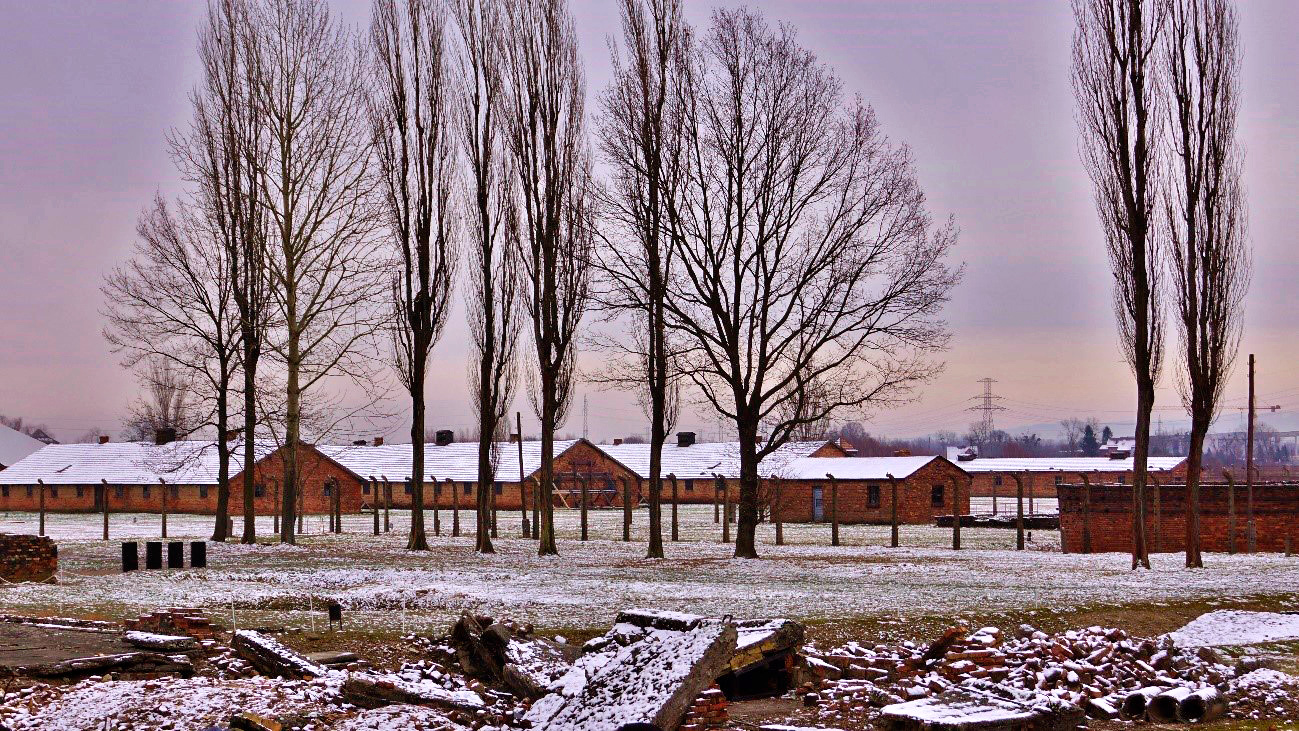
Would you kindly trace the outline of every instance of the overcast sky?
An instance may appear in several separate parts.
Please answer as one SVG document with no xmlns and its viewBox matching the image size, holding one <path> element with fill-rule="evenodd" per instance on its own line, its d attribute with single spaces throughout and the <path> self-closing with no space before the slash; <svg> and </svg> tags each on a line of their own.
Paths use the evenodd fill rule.
<svg viewBox="0 0 1299 731">
<path fill-rule="evenodd" d="M 1136 390 L 1117 349 L 1108 270 L 1087 180 L 1079 162 L 1068 69 L 1072 22 L 1067 2 L 790 1 L 752 2 L 772 20 L 793 23 L 805 45 L 843 76 L 846 88 L 874 106 L 888 136 L 911 145 L 935 217 L 954 216 L 962 232 L 956 254 L 968 270 L 947 312 L 955 336 L 945 372 L 914 405 L 875 415 L 866 426 L 874 432 L 898 436 L 966 428 L 975 415 L 963 411 L 988 376 L 1009 410 L 996 416 L 1004 429 L 1092 414 L 1122 432 L 1131 421 Z M 136 218 L 156 191 L 178 194 L 178 179 L 165 151 L 164 134 L 189 119 L 187 95 L 196 82 L 195 33 L 204 6 L 196 2 L 0 2 L 0 412 L 47 423 L 64 439 L 98 428 L 116 434 L 136 387 L 101 337 L 101 277 L 130 253 Z M 1299 413 L 1299 347 L 1295 345 L 1299 168 L 1299 4 L 1290 0 L 1244 0 L 1239 8 L 1245 65 L 1240 130 L 1247 155 L 1245 173 L 1255 265 L 1243 349 L 1258 353 L 1260 401 Z M 460 309 L 433 356 L 429 427 L 466 428 L 472 419 L 463 383 L 469 347 Z M 573 2 L 588 78 L 588 109 L 608 79 L 607 37 L 618 29 L 611 0 Z M 643 431 L 643 417 L 630 396 L 583 389 L 590 397 L 590 437 L 601 439 Z M 1169 424 L 1181 418 L 1170 367 L 1161 383 L 1158 414 Z M 367 22 L 368 3 L 336 2 L 348 22 Z M 1244 403 L 1243 353 L 1229 395 L 1230 407 Z M 686 0 L 691 21 L 706 25 L 712 4 Z M 684 414 L 681 427 L 714 433 L 716 421 Z M 396 421 L 358 430 L 396 436 L 404 431 Z M 563 431 L 581 433 L 583 426 L 580 399 Z M 1238 411 L 1229 407 L 1220 423 L 1239 423 Z"/>
</svg>

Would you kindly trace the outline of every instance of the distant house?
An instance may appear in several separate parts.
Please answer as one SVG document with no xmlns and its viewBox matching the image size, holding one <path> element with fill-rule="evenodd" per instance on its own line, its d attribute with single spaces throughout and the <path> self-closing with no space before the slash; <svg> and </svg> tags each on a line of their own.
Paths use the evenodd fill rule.
<svg viewBox="0 0 1299 731">
<path fill-rule="evenodd" d="M 115 512 L 161 512 L 165 498 L 167 512 L 210 514 L 216 513 L 218 458 L 214 441 L 176 441 L 167 443 L 106 441 L 95 444 L 48 444 L 0 472 L 0 511 L 35 511 L 42 505 L 51 512 L 97 512 L 105 509 Z M 361 507 L 363 478 L 309 445 L 301 444 L 298 451 L 303 513 L 329 513 L 334 489 L 338 489 L 343 512 L 358 512 Z M 279 513 L 284 448 L 267 444 L 257 446 L 258 458 L 253 467 L 256 486 L 255 509 L 259 515 Z M 231 515 L 241 515 L 243 504 L 238 487 L 243 475 L 242 448 L 237 442 L 232 448 L 229 482 L 232 486 L 229 508 Z"/>
<path fill-rule="evenodd" d="M 997 458 L 973 457 L 959 462 L 960 467 L 972 476 L 972 495 L 979 497 L 1014 497 L 1017 488 L 1011 473 L 1019 475 L 1024 484 L 1025 497 L 1052 498 L 1057 497 L 1057 487 L 1070 482 L 1081 482 L 1080 474 L 1085 473 L 1094 483 L 1131 484 L 1134 467 L 1133 458 L 1121 452 L 1114 452 L 1110 456 L 1086 457 Z M 1185 457 L 1149 457 L 1147 463 L 1148 473 L 1165 482 L 1185 477 Z"/>
<path fill-rule="evenodd" d="M 8 427 L 0 425 L 0 471 L 5 469 L 45 446 L 42 442 L 28 435 Z"/>
</svg>

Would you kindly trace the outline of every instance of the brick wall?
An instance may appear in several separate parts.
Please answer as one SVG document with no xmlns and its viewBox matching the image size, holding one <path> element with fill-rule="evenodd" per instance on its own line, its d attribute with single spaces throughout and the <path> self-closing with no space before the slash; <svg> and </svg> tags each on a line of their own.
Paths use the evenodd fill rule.
<svg viewBox="0 0 1299 731">
<path fill-rule="evenodd" d="M 217 485 L 168 484 L 128 485 L 110 483 L 107 489 L 108 509 L 112 512 L 162 513 L 165 489 L 166 509 L 170 513 L 216 514 Z M 359 512 L 362 502 L 362 481 L 315 449 L 304 445 L 298 449 L 300 480 L 303 490 L 303 506 L 306 513 L 329 513 L 332 508 L 332 497 L 325 495 L 325 484 L 332 479 L 340 486 L 341 508 L 344 513 Z M 85 485 L 48 485 L 44 485 L 44 507 L 49 512 L 102 512 L 104 488 L 103 484 Z M 265 457 L 254 466 L 254 479 L 260 490 L 255 499 L 255 512 L 264 515 L 279 512 L 279 488 L 283 480 L 283 448 Z M 0 511 L 38 511 L 41 503 L 41 485 L 0 485 Z M 230 476 L 231 496 L 229 507 L 231 515 L 243 515 L 242 472 Z"/>
<path fill-rule="evenodd" d="M 1030 472 L 1020 472 L 1024 484 L 1025 498 L 1055 498 L 1057 485 L 1080 480 L 1078 474 L 1055 471 Z M 972 495 L 976 497 L 990 497 L 994 495 L 1013 500 L 1016 495 L 1016 483 L 1008 473 L 971 472 L 973 482 Z M 1116 470 L 1103 472 L 1089 472 L 1088 477 L 1096 484 L 1132 484 L 1132 470 Z M 1176 468 L 1167 472 L 1154 473 L 1160 482 L 1185 478 L 1186 466 L 1184 462 Z"/>
<path fill-rule="evenodd" d="M 944 460 L 935 460 L 898 483 L 898 520 L 904 524 L 931 524 L 936 515 L 950 515 L 953 511 L 954 480 L 960 484 L 960 514 L 969 514 L 968 478 L 959 468 Z M 891 522 L 892 493 L 889 480 L 841 480 L 837 480 L 838 488 L 837 504 L 840 523 L 866 523 L 887 524 Z M 779 499 L 774 501 L 776 514 L 783 522 L 812 522 L 814 517 L 814 490 L 821 487 L 823 522 L 832 521 L 832 493 L 830 480 L 780 480 Z"/>
<path fill-rule="evenodd" d="M 47 537 L 0 533 L 0 578 L 10 582 L 47 581 L 56 574 L 58 566 L 57 547 L 53 540 Z"/>
<path fill-rule="evenodd" d="M 1285 540 L 1288 535 L 1293 546 L 1299 550 L 1299 483 L 1255 485 L 1255 519 L 1258 550 L 1276 553 L 1285 550 Z M 1130 485 L 1094 485 L 1090 489 L 1088 517 L 1092 552 L 1131 552 L 1132 494 Z M 1159 509 L 1155 508 L 1155 491 L 1151 489 L 1146 502 L 1146 532 L 1152 552 L 1177 552 L 1185 550 L 1187 492 L 1184 485 L 1161 485 L 1158 491 Z M 1201 546 L 1204 551 L 1223 552 L 1228 550 L 1231 524 L 1227 485 L 1212 484 L 1201 486 Z M 1080 484 L 1068 484 L 1060 487 L 1061 529 L 1066 550 L 1076 552 L 1083 551 L 1084 487 Z M 1246 547 L 1246 487 L 1239 483 L 1235 489 L 1236 551 L 1244 551 Z"/>
</svg>

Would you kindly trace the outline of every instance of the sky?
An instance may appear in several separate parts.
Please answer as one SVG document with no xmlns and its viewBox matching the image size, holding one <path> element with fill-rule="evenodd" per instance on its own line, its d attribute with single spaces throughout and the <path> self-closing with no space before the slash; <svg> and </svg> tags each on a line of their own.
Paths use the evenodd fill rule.
<svg viewBox="0 0 1299 731">
<path fill-rule="evenodd" d="M 1062 418 L 1094 416 L 1120 433 L 1131 430 L 1136 388 L 1118 349 L 1110 297 L 1110 276 L 1087 178 L 1080 163 L 1069 76 L 1072 18 L 1066 1 L 751 1 L 770 21 L 795 25 L 802 43 L 840 74 L 847 90 L 873 106 L 887 135 L 911 147 L 934 217 L 954 217 L 961 234 L 954 256 L 967 270 L 945 313 L 954 335 L 944 371 L 912 404 L 863 418 L 867 430 L 890 437 L 965 430 L 978 414 L 966 411 L 988 377 L 1006 410 L 995 414 L 997 427 L 1046 433 Z M 157 191 L 173 197 L 183 190 L 166 150 L 165 135 L 189 120 L 189 93 L 197 81 L 195 37 L 204 6 L 198 2 L 0 2 L 0 413 L 46 423 L 58 438 L 72 439 L 92 430 L 116 434 L 138 387 L 102 338 L 102 277 L 130 255 L 136 219 Z M 1244 74 L 1239 134 L 1246 153 L 1245 176 L 1254 264 L 1241 353 L 1218 429 L 1238 429 L 1245 400 L 1244 352 L 1257 353 L 1259 403 L 1283 408 L 1263 418 L 1299 429 L 1299 346 L 1295 342 L 1299 271 L 1295 233 L 1299 228 L 1299 86 L 1293 77 L 1299 66 L 1299 4 L 1288 0 L 1248 0 L 1238 3 Z M 473 421 L 464 380 L 470 344 L 461 306 L 432 354 L 428 427 L 467 429 Z M 583 385 L 563 431 L 601 439 L 645 432 L 644 418 L 632 395 Z M 571 0 L 587 72 L 589 111 L 609 79 L 608 42 L 619 26 L 612 0 Z M 1184 421 L 1171 360 L 1158 390 L 1157 417 L 1171 429 Z M 406 431 L 399 417 L 353 427 L 344 437 L 397 436 Z M 684 413 L 679 426 L 715 438 L 719 422 L 707 413 Z M 335 0 L 334 6 L 349 24 L 368 23 L 368 2 Z M 735 5 L 687 0 L 687 17 L 702 27 L 714 5 Z M 536 431 L 527 402 L 521 399 L 525 432 Z M 597 357 L 587 354 L 582 365 L 597 368 Z M 403 409 L 395 390 L 390 411 Z"/>
</svg>

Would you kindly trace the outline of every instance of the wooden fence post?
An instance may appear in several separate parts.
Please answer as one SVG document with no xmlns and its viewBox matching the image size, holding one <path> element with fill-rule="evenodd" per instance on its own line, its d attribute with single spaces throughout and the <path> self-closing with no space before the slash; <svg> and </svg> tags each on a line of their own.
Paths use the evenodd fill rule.
<svg viewBox="0 0 1299 731">
<path fill-rule="evenodd" d="M 890 483 L 891 493 L 891 547 L 895 548 L 899 547 L 899 527 L 898 504 L 898 480 L 890 473 L 885 473 Z"/>
<path fill-rule="evenodd" d="M 960 477 L 952 477 L 953 488 L 952 501 L 953 527 L 952 546 L 953 550 L 961 550 L 961 517 L 959 508 L 960 500 Z"/>
<path fill-rule="evenodd" d="M 167 518 L 168 502 L 167 500 L 168 486 L 164 479 L 160 477 L 159 481 L 162 493 L 161 500 L 161 538 L 167 538 Z"/>
<path fill-rule="evenodd" d="M 38 478 L 39 494 L 38 500 L 39 514 L 39 535 L 44 537 L 46 522 L 45 497 L 45 485 L 42 479 Z"/>
<path fill-rule="evenodd" d="M 1222 470 L 1222 477 L 1226 478 L 1226 552 L 1231 553 L 1235 553 L 1235 480 L 1231 478 L 1231 470 Z"/>
<path fill-rule="evenodd" d="M 783 534 L 783 521 L 782 482 L 779 477 L 773 478 L 774 486 L 774 492 L 771 510 L 772 519 L 775 526 L 775 534 L 776 546 L 784 545 Z"/>
<path fill-rule="evenodd" d="M 715 492 L 720 491 L 722 495 L 723 504 L 722 523 L 723 532 L 722 537 L 722 543 L 730 543 L 730 527 L 729 514 L 730 510 L 729 493 L 723 479 L 720 475 L 715 474 Z"/>
<path fill-rule="evenodd" d="M 341 484 L 338 480 L 331 478 L 332 482 L 332 487 L 335 532 L 338 534 L 343 534 L 341 515 L 341 493 L 342 489 Z"/>
<path fill-rule="evenodd" d="M 678 516 L 678 504 L 679 500 L 678 481 L 674 473 L 668 475 L 672 485 L 671 526 L 671 541 L 676 542 L 679 540 Z"/>
<path fill-rule="evenodd" d="M 452 526 L 452 537 L 460 537 L 459 504 L 459 493 L 454 482 L 451 478 L 446 478 L 445 483 L 451 492 L 452 500 L 453 519 Z"/>
<path fill-rule="evenodd" d="M 1078 473 L 1083 482 L 1082 503 L 1082 553 L 1089 554 L 1092 552 L 1091 529 L 1091 517 L 1090 513 L 1091 503 L 1091 484 L 1087 473 Z"/>
<path fill-rule="evenodd" d="M 992 489 L 993 511 L 993 515 L 996 516 L 998 512 L 998 482 L 1001 478 L 1001 476 L 993 474 L 992 477 Z"/>
<path fill-rule="evenodd" d="M 720 480 L 716 480 L 716 475 L 714 475 L 715 479 L 713 501 L 713 519 L 715 524 L 719 522 L 719 505 L 721 498 L 720 496 L 721 486 Z"/>
<path fill-rule="evenodd" d="M 369 478 L 371 485 L 371 497 L 373 520 L 373 535 L 377 537 L 380 533 L 379 512 L 379 483 L 372 474 Z"/>
<path fill-rule="evenodd" d="M 1022 479 L 1017 473 L 1010 473 L 1011 478 L 1016 482 L 1016 507 L 1017 511 L 1016 526 L 1016 550 L 1025 550 L 1024 521 L 1024 487 Z"/>
<path fill-rule="evenodd" d="M 832 527 L 831 536 L 831 546 L 840 546 L 839 527 L 838 502 L 838 488 L 837 479 L 831 474 L 827 473 L 826 477 L 830 481 L 831 493 L 831 523 Z"/>
</svg>

